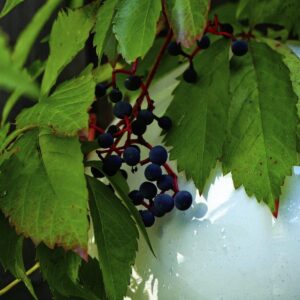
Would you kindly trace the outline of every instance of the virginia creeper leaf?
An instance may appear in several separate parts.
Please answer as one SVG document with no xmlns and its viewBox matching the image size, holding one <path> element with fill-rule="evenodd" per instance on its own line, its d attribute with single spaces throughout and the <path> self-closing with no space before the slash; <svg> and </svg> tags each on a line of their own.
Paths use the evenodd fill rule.
<svg viewBox="0 0 300 300">
<path fill-rule="evenodd" d="M 0 211 L 0 260 L 1 264 L 5 269 L 9 270 L 10 273 L 17 278 L 22 280 L 34 298 L 37 300 L 34 290 L 30 281 L 26 274 L 24 266 L 22 253 L 23 241 L 23 237 L 16 234 L 15 230 L 10 226 L 7 219 L 6 220 L 4 216 Z"/>
<path fill-rule="evenodd" d="M 95 83 L 91 74 L 88 74 L 65 82 L 60 85 L 51 96 L 42 100 L 34 106 L 25 110 L 18 116 L 17 121 L 18 127 L 24 127 L 29 125 L 48 126 L 54 129 L 58 133 L 65 135 L 76 135 L 79 130 L 88 127 L 88 110 L 94 99 L 94 95 Z"/>
<path fill-rule="evenodd" d="M 274 212 L 274 200 L 279 198 L 285 176 L 290 175 L 292 170 L 292 166 L 296 164 L 296 130 L 297 122 L 296 106 L 297 98 L 293 91 L 288 69 L 284 64 L 281 56 L 265 44 L 251 41 L 249 47 L 249 53 L 243 57 L 233 57 L 231 65 L 231 85 L 232 101 L 229 113 L 229 132 L 225 143 L 223 160 L 225 173 L 231 171 L 235 187 L 243 186 L 249 196 L 255 195 L 258 201 L 264 201 Z"/>
<path fill-rule="evenodd" d="M 73 11 L 68 9 L 66 12 L 60 12 L 56 20 L 53 25 L 50 36 L 50 54 L 46 66 L 41 89 L 42 95 L 46 95 L 54 84 L 58 76 L 66 65 L 72 61 L 75 56 L 84 46 L 85 42 L 94 23 L 94 19 L 91 15 L 91 6 L 87 6 Z"/>
<path fill-rule="evenodd" d="M 7 14 L 15 7 L 19 4 L 23 2 L 25 0 L 6 0 L 5 3 L 5 4 L 0 14 L 0 18 L 4 17 Z"/>
<path fill-rule="evenodd" d="M 37 99 L 39 95 L 39 91 L 36 85 L 32 81 L 29 75 L 23 70 L 21 70 L 12 62 L 11 55 L 7 47 L 5 38 L 0 33 L 0 86 L 8 90 L 13 90 L 17 89 L 22 90 L 24 94 Z"/>
<path fill-rule="evenodd" d="M 88 197 L 84 175 L 80 145 L 77 138 L 63 138 L 52 135 L 46 130 L 33 130 L 25 134 L 16 142 L 11 150 L 12 154 L 11 158 L 3 163 L 0 169 L 0 192 L 5 196 L 0 199 L 0 207 L 6 216 L 10 218 L 10 222 L 15 226 L 17 232 L 30 237 L 36 244 L 42 241 L 51 248 L 58 244 L 67 249 L 87 248 L 88 233 L 87 202 Z"/>
<path fill-rule="evenodd" d="M 98 250 L 99 260 L 105 286 L 106 293 L 109 299 L 114 300 L 124 299 L 130 279 L 131 271 L 131 267 L 134 263 L 137 249 L 138 230 L 133 219 L 131 218 L 130 213 L 126 208 L 111 190 L 101 182 L 91 177 L 87 177 L 90 193 L 90 209 L 93 222 L 94 232 Z"/>
<path fill-rule="evenodd" d="M 117 14 L 114 19 L 114 25 L 113 30 L 119 43 L 120 49 L 119 49 L 124 58 L 129 62 L 134 60 L 139 57 L 144 57 L 144 56 L 153 44 L 156 32 L 156 26 L 161 10 L 161 0 L 123 0 L 118 8 Z"/>
<path fill-rule="evenodd" d="M 97 18 L 94 30 L 95 33 L 93 42 L 97 52 L 97 53 L 100 59 L 102 55 L 105 42 L 108 37 L 110 27 L 111 27 L 112 20 L 115 13 L 115 10 L 119 0 L 112 0 L 108 1 L 105 1 L 99 8 L 97 14 Z"/>
<path fill-rule="evenodd" d="M 167 145 L 172 146 L 171 153 L 171 159 L 177 159 L 179 171 L 185 170 L 187 177 L 193 179 L 198 189 L 202 192 L 206 181 L 213 167 L 215 166 L 217 159 L 221 157 L 224 138 L 226 130 L 228 110 L 230 100 L 229 93 L 229 42 L 223 39 L 216 42 L 208 49 L 195 58 L 194 65 L 199 77 L 198 82 L 194 84 L 189 84 L 182 80 L 174 92 L 174 98 L 166 113 L 172 119 L 174 126 L 168 133 L 165 138 Z"/>
<path fill-rule="evenodd" d="M 167 0 L 167 11 L 171 24 L 171 26 L 177 36 L 177 41 L 181 43 L 186 47 L 191 47 L 194 43 L 196 39 L 202 35 L 206 25 L 209 7 L 210 7 L 210 0 Z"/>
<path fill-rule="evenodd" d="M 65 252 L 63 249 L 59 248 L 52 250 L 48 248 L 44 245 L 40 245 L 37 249 L 37 256 L 40 262 L 41 269 L 43 276 L 47 281 L 51 289 L 65 297 L 73 296 L 91 300 L 99 300 L 101 299 L 93 294 L 90 290 L 85 288 L 79 283 L 78 274 L 81 261 L 80 257 L 74 253 L 69 251 Z"/>
</svg>

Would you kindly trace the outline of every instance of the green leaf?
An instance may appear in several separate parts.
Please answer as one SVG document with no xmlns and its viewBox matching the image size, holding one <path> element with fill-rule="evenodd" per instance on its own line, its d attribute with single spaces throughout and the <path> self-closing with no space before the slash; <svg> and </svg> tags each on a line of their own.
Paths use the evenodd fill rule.
<svg viewBox="0 0 300 300">
<path fill-rule="evenodd" d="M 81 258 L 72 252 L 65 252 L 63 249 L 59 248 L 52 250 L 48 248 L 44 245 L 40 245 L 37 249 L 37 256 L 40 262 L 41 269 L 43 276 L 47 281 L 51 289 L 62 296 L 67 297 L 71 296 L 78 297 L 85 299 L 94 300 L 101 300 L 96 296 L 89 290 L 85 288 L 79 283 L 78 276 L 79 269 L 81 262 Z"/>
<path fill-rule="evenodd" d="M 99 261 L 103 276 L 106 292 L 109 299 L 114 300 L 122 299 L 126 294 L 127 287 L 130 281 L 131 267 L 134 263 L 137 249 L 137 240 L 139 235 L 134 220 L 131 218 L 130 213 L 121 202 L 109 188 L 99 181 L 91 177 L 87 177 L 90 193 L 90 209 L 93 223 L 95 238 L 98 250 Z"/>
<path fill-rule="evenodd" d="M 9 270 L 10 273 L 17 278 L 22 280 L 30 292 L 33 297 L 37 300 L 34 290 L 30 281 L 26 274 L 24 266 L 22 253 L 23 241 L 23 237 L 17 235 L 15 231 L 9 224 L 7 218 L 6 220 L 4 216 L 0 211 L 0 237 L 1 235 L 0 244 L 0 261 L 3 268 Z"/>
<path fill-rule="evenodd" d="M 124 178 L 119 171 L 115 176 L 108 176 L 107 179 L 111 184 L 120 198 L 122 202 L 127 208 L 130 212 L 145 240 L 154 256 L 155 256 L 154 250 L 153 249 L 148 235 L 146 229 L 138 211 L 135 206 L 132 202 L 128 195 L 129 193 L 129 187 L 126 180 Z M 96 168 L 101 171 L 102 171 L 102 162 L 100 161 L 87 161 L 86 163 L 85 161 L 85 166 L 95 167 Z"/>
<path fill-rule="evenodd" d="M 8 90 L 13 90 L 18 89 L 22 90 L 24 94 L 37 99 L 39 95 L 39 91 L 36 85 L 32 81 L 30 77 L 24 70 L 20 70 L 11 60 L 11 55 L 7 47 L 5 38 L 0 33 L 0 86 Z"/>
<path fill-rule="evenodd" d="M 45 24 L 48 20 L 52 13 L 57 7 L 60 4 L 61 0 L 48 0 L 35 14 L 31 20 L 25 28 L 21 33 L 16 43 L 14 51 L 12 57 L 13 61 L 15 62 L 17 66 L 22 67 L 24 63 L 25 63 L 29 53 L 32 46 Z"/>
<path fill-rule="evenodd" d="M 2 145 L 5 140 L 10 128 L 10 124 L 6 123 L 8 124 L 6 124 L 1 128 L 0 129 L 0 146 Z"/>
<path fill-rule="evenodd" d="M 130 62 L 139 57 L 144 57 L 144 56 L 153 44 L 156 32 L 156 24 L 160 15 L 161 7 L 161 0 L 123 0 L 118 8 L 118 11 L 114 20 L 114 25 L 113 30 L 119 43 L 121 53 L 126 60 L 126 61 Z"/>
<path fill-rule="evenodd" d="M 113 68 L 115 68 L 119 56 L 118 49 L 118 42 L 112 30 L 113 30 L 112 26 L 111 26 L 108 33 L 107 39 L 105 45 L 104 50 L 103 50 L 107 57 L 109 62 Z"/>
<path fill-rule="evenodd" d="M 173 147 L 171 150 L 171 159 L 176 159 L 178 162 L 178 170 L 184 170 L 188 178 L 192 178 L 200 192 L 202 192 L 207 179 L 218 158 L 221 157 L 224 138 L 226 131 L 228 108 L 230 102 L 229 91 L 229 41 L 222 39 L 213 44 L 209 49 L 204 51 L 194 60 L 194 65 L 199 77 L 197 84 L 189 84 L 183 81 L 178 85 L 174 92 L 174 98 L 166 113 L 172 120 L 174 125 L 171 131 L 169 131 L 165 138 L 166 144 Z"/>
<path fill-rule="evenodd" d="M 41 89 L 42 95 L 46 95 L 54 84 L 58 76 L 66 65 L 71 62 L 77 53 L 83 48 L 88 37 L 91 29 L 94 23 L 94 19 L 91 15 L 91 6 L 87 6 L 73 11 L 68 9 L 66 12 L 60 12 L 52 28 L 50 36 L 50 54 L 47 63 Z"/>
<path fill-rule="evenodd" d="M 5 3 L 5 4 L 0 14 L 0 18 L 4 17 L 7 14 L 15 7 L 19 4 L 23 2 L 25 0 L 6 0 Z"/>
<path fill-rule="evenodd" d="M 229 132 L 225 145 L 223 159 L 225 172 L 231 171 L 235 187 L 243 186 L 249 196 L 255 195 L 258 201 L 263 201 L 274 211 L 274 200 L 279 198 L 285 176 L 291 175 L 292 167 L 297 163 L 296 154 L 296 131 L 297 121 L 296 106 L 297 98 L 293 91 L 288 69 L 284 64 L 281 56 L 265 44 L 251 41 L 249 48 L 249 54 L 243 57 L 234 57 L 231 64 L 231 84 L 232 102 L 229 113 Z"/>
<path fill-rule="evenodd" d="M 97 53 L 100 59 L 102 55 L 105 42 L 108 38 L 109 34 L 109 30 L 111 26 L 112 20 L 115 13 L 115 10 L 119 0 L 112 0 L 108 1 L 105 1 L 100 7 L 97 13 L 97 20 L 95 25 L 94 30 L 95 33 L 93 42 L 97 52 Z"/>
<path fill-rule="evenodd" d="M 11 150 L 13 154 L 10 159 L 4 162 L 0 169 L 0 193 L 4 195 L 0 202 L 0 207 L 6 216 L 10 218 L 11 223 L 16 227 L 16 231 L 30 237 L 37 244 L 42 241 L 49 247 L 59 245 L 67 249 L 87 249 L 88 232 L 87 205 L 88 196 L 84 174 L 80 145 L 77 138 L 63 138 L 54 136 L 45 130 L 41 131 L 33 130 L 23 135 L 14 145 Z"/>
<path fill-rule="evenodd" d="M 17 117 L 17 126 L 20 128 L 30 125 L 34 125 L 42 127 L 44 126 L 48 126 L 56 131 L 57 133 L 65 135 L 76 135 L 80 129 L 86 128 L 88 125 L 88 110 L 94 99 L 95 82 L 94 82 L 91 73 L 62 83 L 49 98 L 44 99 L 34 106 L 28 109 L 26 109 Z"/>
<path fill-rule="evenodd" d="M 191 47 L 194 43 L 197 38 L 201 37 L 205 28 L 207 20 L 208 12 L 210 5 L 210 0 L 167 0 L 167 11 L 171 24 L 171 26 L 177 36 L 177 41 L 181 43 L 186 47 Z"/>
</svg>

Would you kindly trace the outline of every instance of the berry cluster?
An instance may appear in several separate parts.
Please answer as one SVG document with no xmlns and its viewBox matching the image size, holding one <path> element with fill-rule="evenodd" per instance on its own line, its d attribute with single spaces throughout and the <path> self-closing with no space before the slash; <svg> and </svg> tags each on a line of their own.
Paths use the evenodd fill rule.
<svg viewBox="0 0 300 300">
<path fill-rule="evenodd" d="M 205 49 L 209 48 L 210 44 L 210 40 L 208 34 L 220 35 L 232 40 L 231 47 L 232 53 L 237 56 L 241 56 L 245 55 L 248 51 L 248 43 L 242 39 L 238 39 L 233 35 L 234 31 L 233 27 L 227 23 L 220 24 L 216 15 L 213 22 L 209 21 L 206 27 L 203 35 L 201 39 L 197 40 L 197 46 L 195 50 L 191 54 L 187 54 L 182 48 L 180 44 L 175 41 L 171 42 L 168 47 L 168 53 L 173 56 L 181 55 L 189 60 L 189 67 L 185 70 L 183 74 L 183 78 L 186 82 L 191 83 L 197 83 L 198 75 L 193 65 L 193 59 L 198 52 Z M 244 36 L 248 38 L 250 36 L 246 35 Z"/>
</svg>

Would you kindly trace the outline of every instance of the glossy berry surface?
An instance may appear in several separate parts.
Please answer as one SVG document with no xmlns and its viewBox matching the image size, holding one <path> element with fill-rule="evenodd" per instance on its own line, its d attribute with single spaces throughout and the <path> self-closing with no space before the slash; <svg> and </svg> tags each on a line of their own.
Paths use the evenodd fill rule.
<svg viewBox="0 0 300 300">
<path fill-rule="evenodd" d="M 138 119 L 134 121 L 133 121 L 131 125 L 132 130 L 133 134 L 137 135 L 138 136 L 143 135 L 146 131 L 147 127 L 146 124 L 142 121 Z"/>
<path fill-rule="evenodd" d="M 162 217 L 166 214 L 164 212 L 159 210 L 153 205 L 148 209 L 153 213 L 153 215 L 156 217 Z"/>
<path fill-rule="evenodd" d="M 97 139 L 99 146 L 103 148 L 107 148 L 111 146 L 113 144 L 114 140 L 113 136 L 109 133 L 104 133 L 100 135 L 99 135 Z"/>
<path fill-rule="evenodd" d="M 144 172 L 144 174 L 147 180 L 151 181 L 155 181 L 159 179 L 160 178 L 162 174 L 162 170 L 160 166 L 152 163 L 147 166 Z"/>
<path fill-rule="evenodd" d="M 163 175 L 158 179 L 157 184 L 158 188 L 163 191 L 165 191 L 169 190 L 173 188 L 173 178 L 169 175 Z"/>
<path fill-rule="evenodd" d="M 160 165 L 162 165 L 167 161 L 168 155 L 167 150 L 163 147 L 159 145 L 152 148 L 149 153 L 149 160 L 153 163 Z"/>
<path fill-rule="evenodd" d="M 134 205 L 138 205 L 142 204 L 143 200 L 143 196 L 140 191 L 136 190 L 131 191 L 128 195 L 129 197 L 132 201 Z"/>
<path fill-rule="evenodd" d="M 125 81 L 124 84 L 127 89 L 131 91 L 134 91 L 139 89 L 141 85 L 142 82 L 140 77 L 138 76 L 133 75 L 129 76 Z"/>
<path fill-rule="evenodd" d="M 139 190 L 143 196 L 144 198 L 148 199 L 152 199 L 156 196 L 157 192 L 157 188 L 156 187 L 153 183 L 149 182 L 143 182 L 140 186 Z"/>
<path fill-rule="evenodd" d="M 154 200 L 154 206 L 157 210 L 158 211 L 165 213 L 170 212 L 174 207 L 174 201 L 172 197 L 170 195 L 166 194 L 160 194 L 156 196 Z"/>
<path fill-rule="evenodd" d="M 147 125 L 149 125 L 153 122 L 154 118 L 154 117 L 153 113 L 149 110 L 144 109 L 144 110 L 139 111 L 137 118 L 137 120 L 139 120 L 143 122 Z"/>
<path fill-rule="evenodd" d="M 195 83 L 197 80 L 198 76 L 196 72 L 192 66 L 191 66 L 186 70 L 184 71 L 183 75 L 183 79 L 188 83 Z"/>
<path fill-rule="evenodd" d="M 131 147 L 126 148 L 123 153 L 123 158 L 126 164 L 130 166 L 134 166 L 138 164 L 140 160 L 140 153 L 136 147 Z"/>
<path fill-rule="evenodd" d="M 143 221 L 143 222 L 145 226 L 146 227 L 150 227 L 154 224 L 155 220 L 155 218 L 152 212 L 148 210 L 140 210 L 139 212 Z"/>
<path fill-rule="evenodd" d="M 182 52 L 181 45 L 174 41 L 170 43 L 168 47 L 168 53 L 173 56 L 177 56 L 181 54 Z"/>
<path fill-rule="evenodd" d="M 175 205 L 177 209 L 182 210 L 186 210 L 191 206 L 192 202 L 192 196 L 189 192 L 185 191 L 180 191 L 175 195 L 174 199 Z"/>
<path fill-rule="evenodd" d="M 205 35 L 199 40 L 197 40 L 197 44 L 199 48 L 203 49 L 207 49 L 210 45 L 210 40 L 208 36 L 206 35 Z"/>
<path fill-rule="evenodd" d="M 97 84 L 95 88 L 95 96 L 98 98 L 100 98 L 106 95 L 106 86 L 103 84 Z"/>
<path fill-rule="evenodd" d="M 231 24 L 227 23 L 224 23 L 220 25 L 220 30 L 221 32 L 225 32 L 231 34 L 233 34 L 234 30 L 233 26 Z"/>
<path fill-rule="evenodd" d="M 158 119 L 158 123 L 159 127 L 166 131 L 171 129 L 172 125 L 172 121 L 169 117 L 165 116 L 162 117 Z"/>
<path fill-rule="evenodd" d="M 237 40 L 233 42 L 231 47 L 233 54 L 237 56 L 241 56 L 245 55 L 248 51 L 248 43 L 245 41 L 241 40 Z"/>
<path fill-rule="evenodd" d="M 91 171 L 92 175 L 96 178 L 103 178 L 104 176 L 104 175 L 101 171 L 94 167 L 91 167 Z"/>
<path fill-rule="evenodd" d="M 126 117 L 124 116 L 130 116 L 132 111 L 132 107 L 130 103 L 123 101 L 121 101 L 116 103 L 113 109 L 113 113 L 117 118 L 122 119 Z"/>
<path fill-rule="evenodd" d="M 107 157 L 103 160 L 103 170 L 107 175 L 111 176 L 115 175 L 120 168 L 122 164 L 122 159 L 117 155 L 111 155 Z"/>
<path fill-rule="evenodd" d="M 109 94 L 109 96 L 110 100 L 114 103 L 118 102 L 122 100 L 123 96 L 122 92 L 117 88 L 113 88 Z"/>
<path fill-rule="evenodd" d="M 111 134 L 112 135 L 116 134 L 120 129 L 115 125 L 112 125 L 108 127 L 107 132 Z"/>
</svg>

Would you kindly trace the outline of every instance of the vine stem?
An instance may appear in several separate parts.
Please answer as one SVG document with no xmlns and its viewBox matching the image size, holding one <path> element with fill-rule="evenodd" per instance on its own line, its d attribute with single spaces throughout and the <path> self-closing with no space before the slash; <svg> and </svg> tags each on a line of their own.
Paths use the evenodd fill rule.
<svg viewBox="0 0 300 300">
<path fill-rule="evenodd" d="M 6 293 L 23 280 L 20 279 L 16 279 L 10 283 L 2 289 L 0 291 L 0 296 L 4 295 Z M 27 276 L 32 274 L 34 272 L 40 268 L 40 263 L 38 262 L 33 266 L 27 271 L 26 270 L 26 274 Z"/>
</svg>

